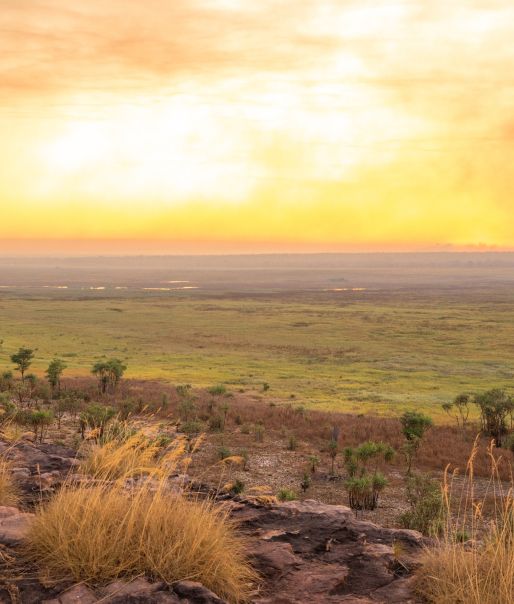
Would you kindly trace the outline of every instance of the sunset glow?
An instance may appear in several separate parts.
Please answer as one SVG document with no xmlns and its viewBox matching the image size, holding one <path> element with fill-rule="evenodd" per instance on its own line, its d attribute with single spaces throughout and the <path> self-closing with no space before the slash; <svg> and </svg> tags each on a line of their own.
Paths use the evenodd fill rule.
<svg viewBox="0 0 514 604">
<path fill-rule="evenodd" d="M 297 0 L 248 2 L 241 0 L 91 0 L 82 3 L 62 0 L 3 0 L 0 17 L 0 252 L 56 251 L 61 252 L 156 252 L 348 250 L 514 248 L 514 84 L 511 77 L 514 62 L 514 4 L 508 0 L 405 1 L 335 0 Z"/>
</svg>

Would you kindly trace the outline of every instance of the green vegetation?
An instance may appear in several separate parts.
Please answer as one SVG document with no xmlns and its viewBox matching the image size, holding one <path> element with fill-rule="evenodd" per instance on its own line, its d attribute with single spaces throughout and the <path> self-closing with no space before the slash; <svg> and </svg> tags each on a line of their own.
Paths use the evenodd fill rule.
<svg viewBox="0 0 514 604">
<path fill-rule="evenodd" d="M 403 449 L 407 464 L 407 475 L 410 475 L 413 462 L 415 458 L 425 432 L 431 427 L 433 423 L 431 418 L 417 411 L 406 411 L 401 417 L 402 432 L 405 438 Z"/>
<path fill-rule="evenodd" d="M 417 530 L 426 535 L 433 536 L 438 534 L 442 530 L 444 517 L 446 511 L 443 504 L 443 498 L 441 490 L 441 486 L 438 481 L 432 479 L 429 475 L 414 473 L 406 478 L 406 498 L 411 508 L 402 514 L 399 519 L 400 524 L 405 528 Z"/>
<path fill-rule="evenodd" d="M 1 298 L 3 348 L 0 360 L 0 372 L 14 369 L 9 357 L 25 344 L 38 351 L 30 369 L 41 377 L 56 354 L 67 362 L 67 375 L 88 375 L 99 355 L 122 359 L 129 367 L 128 377 L 165 379 L 175 383 L 209 387 L 216 383 L 235 391 L 240 388 L 285 401 L 293 392 L 302 405 L 324 409 L 395 414 L 413 408 L 429 413 L 435 420 L 449 420 L 441 405 L 462 392 L 483 392 L 495 384 L 501 389 L 511 389 L 513 375 L 510 351 L 514 337 L 514 300 L 507 296 L 495 304 L 483 297 L 465 292 L 454 297 L 393 294 L 370 295 L 368 299 L 283 295 L 268 299 L 257 298 L 139 297 L 124 297 L 115 302 L 122 312 L 112 312 L 112 301 L 103 298 L 71 299 Z M 263 383 L 273 384 L 269 392 L 264 391 Z M 472 405 L 473 420 L 478 410 Z"/>
<path fill-rule="evenodd" d="M 373 510 L 377 507 L 380 493 L 389 483 L 379 468 L 385 463 L 390 463 L 394 457 L 395 452 L 393 448 L 385 443 L 368 441 L 354 448 L 346 447 L 344 451 L 345 466 L 349 477 L 345 482 L 350 508 L 357 510 Z"/>
<path fill-rule="evenodd" d="M 283 502 L 288 501 L 293 501 L 297 499 L 297 494 L 293 490 L 286 488 L 284 488 L 279 490 L 277 494 L 277 498 L 278 500 Z"/>
</svg>

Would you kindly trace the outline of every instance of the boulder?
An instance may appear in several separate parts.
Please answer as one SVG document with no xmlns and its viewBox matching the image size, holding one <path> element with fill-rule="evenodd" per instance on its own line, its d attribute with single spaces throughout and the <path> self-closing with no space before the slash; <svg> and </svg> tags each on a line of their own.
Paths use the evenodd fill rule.
<svg viewBox="0 0 514 604">
<path fill-rule="evenodd" d="M 29 527 L 30 521 L 35 514 L 21 512 L 18 508 L 12 507 L 0 506 L 0 544 L 5 546 L 12 547 L 19 545 L 25 537 Z"/>
</svg>

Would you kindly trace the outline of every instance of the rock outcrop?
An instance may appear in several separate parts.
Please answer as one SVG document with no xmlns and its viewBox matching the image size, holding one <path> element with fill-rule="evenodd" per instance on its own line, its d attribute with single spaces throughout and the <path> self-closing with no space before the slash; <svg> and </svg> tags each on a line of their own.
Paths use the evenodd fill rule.
<svg viewBox="0 0 514 604">
<path fill-rule="evenodd" d="M 78 464 L 75 451 L 61 445 L 45 443 L 35 445 L 30 442 L 22 440 L 15 443 L 7 443 L 0 440 L 0 454 L 11 462 L 13 477 L 28 501 L 39 499 L 41 495 L 52 491 L 57 488 L 73 466 Z"/>
<path fill-rule="evenodd" d="M 359 520 L 348 507 L 323 504 L 312 500 L 266 505 L 256 501 L 236 498 L 219 504 L 229 506 L 230 512 L 248 538 L 248 555 L 262 579 L 253 596 L 253 604 L 381 604 L 413 604 L 418 602 L 412 588 L 413 572 L 419 564 L 418 558 L 424 543 L 423 537 L 415 531 L 384 528 L 370 522 Z M 24 604 L 95 604 L 224 604 L 223 600 L 199 583 L 182 581 L 170 586 L 140 577 L 130 582 L 116 581 L 100 589 L 81 584 L 77 585 L 64 584 L 48 587 L 39 582 L 35 570 L 25 575 L 17 565 L 18 551 L 33 515 L 11 507 L 0 507 L 0 602 L 14 602 Z M 76 463 L 74 452 L 58 445 L 37 445 L 21 442 L 8 446 L 0 441 L 0 451 L 11 460 L 18 481 L 29 500 L 45 488 L 54 489 Z"/>
<path fill-rule="evenodd" d="M 412 572 L 418 565 L 417 559 L 423 544 L 423 537 L 415 531 L 386 529 L 372 523 L 358 520 L 348 507 L 329 505 L 310 500 L 265 506 L 243 502 L 233 505 L 232 515 L 241 523 L 242 529 L 251 536 L 249 555 L 263 579 L 260 592 L 254 599 L 255 604 L 298 604 L 306 602 L 327 604 L 348 602 L 361 603 L 411 603 L 418 602 L 412 590 Z"/>
</svg>

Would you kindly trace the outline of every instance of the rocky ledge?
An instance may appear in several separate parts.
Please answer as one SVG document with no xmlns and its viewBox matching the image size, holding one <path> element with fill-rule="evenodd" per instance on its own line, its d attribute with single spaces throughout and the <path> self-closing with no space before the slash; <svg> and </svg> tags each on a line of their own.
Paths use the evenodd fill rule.
<svg viewBox="0 0 514 604">
<path fill-rule="evenodd" d="M 262 579 L 252 598 L 253 604 L 336 604 L 413 604 L 418 602 L 413 589 L 413 572 L 419 564 L 418 560 L 425 539 L 415 531 L 384 528 L 370 522 L 360 520 L 348 507 L 323 504 L 312 500 L 268 504 L 240 498 L 220 503 L 229 507 L 231 515 L 248 537 L 248 555 Z M 28 604 L 92 604 L 98 602 L 105 604 L 164 604 L 168 603 L 197 604 L 223 604 L 223 600 L 198 583 L 183 580 L 171 586 L 160 583 L 153 583 L 142 577 L 127 583 L 117 581 L 101 589 L 94 589 L 83 584 L 46 587 L 38 581 L 33 571 L 27 573 L 21 568 L 19 551 L 32 516 L 13 507 L 0 507 L 0 602 Z M 43 489 L 42 479 L 46 474 L 47 489 L 53 490 L 76 463 L 73 452 L 60 446 L 18 443 L 5 452 L 16 466 L 27 496 Z"/>
<path fill-rule="evenodd" d="M 262 590 L 254 599 L 255 604 L 343 603 L 417 603 L 412 588 L 412 574 L 418 565 L 418 558 L 423 545 L 423 537 L 415 531 L 386 529 L 369 522 L 358 520 L 352 510 L 343 506 L 327 505 L 311 500 L 301 502 L 291 502 L 269 506 L 253 505 L 248 502 L 235 503 L 232 514 L 240 522 L 243 529 L 251 538 L 249 553 L 254 564 L 263 578 Z"/>
</svg>

